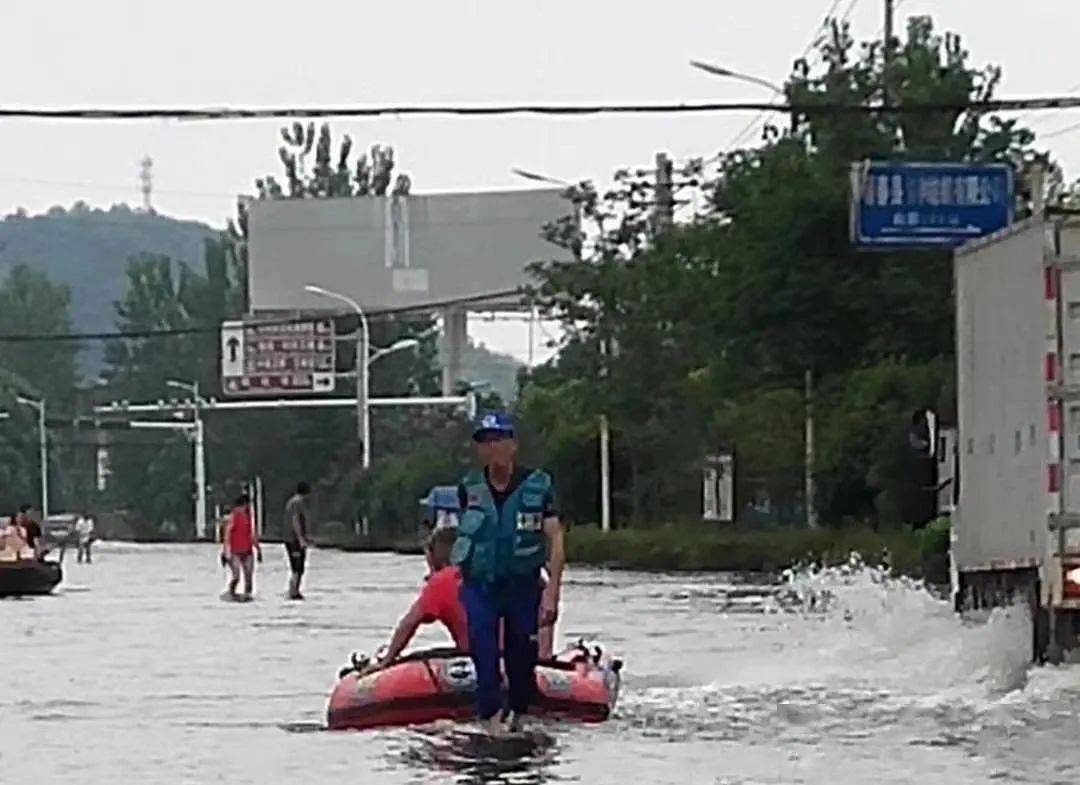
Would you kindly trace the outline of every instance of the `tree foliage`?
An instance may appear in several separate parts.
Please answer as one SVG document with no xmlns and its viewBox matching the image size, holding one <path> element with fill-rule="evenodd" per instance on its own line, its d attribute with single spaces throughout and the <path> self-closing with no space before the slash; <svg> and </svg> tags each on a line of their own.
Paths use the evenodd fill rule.
<svg viewBox="0 0 1080 785">
<path fill-rule="evenodd" d="M 112 343 L 107 350 L 109 392 L 114 399 L 138 401 L 187 396 L 169 388 L 168 381 L 198 382 L 204 397 L 219 395 L 218 334 L 203 328 L 247 314 L 247 213 L 242 199 L 236 219 L 224 234 L 205 243 L 205 275 L 186 263 L 163 255 L 143 254 L 130 261 L 126 294 L 116 303 L 117 325 L 124 332 L 177 331 L 169 337 L 133 338 Z M 316 489 L 317 518 L 353 521 L 373 485 L 361 472 L 355 410 L 326 409 L 205 413 L 210 502 L 226 505 L 255 475 L 263 478 L 272 534 L 277 531 L 277 510 L 299 480 L 309 480 Z M 352 141 L 345 136 L 335 156 L 329 126 L 295 125 L 282 129 L 284 144 L 279 151 L 285 186 L 271 175 L 256 181 L 257 198 L 381 197 L 408 194 L 409 177 L 395 174 L 393 150 L 379 145 L 352 162 Z M 189 531 L 192 514 L 192 451 L 184 435 L 158 431 L 114 438 L 111 502 L 129 507 L 150 534 L 166 521 L 178 523 L 181 531 Z M 372 348 L 388 346 L 405 337 L 419 338 L 420 348 L 380 358 L 372 368 L 371 395 L 429 395 L 437 392 L 437 347 L 430 317 L 369 318 Z M 406 411 L 376 410 L 373 416 L 373 451 L 378 457 L 407 455 L 425 428 L 438 427 L 427 418 Z M 356 374 L 355 349 L 358 318 L 349 315 L 336 318 L 338 371 L 352 378 L 338 384 L 338 396 L 354 395 Z"/>
<path fill-rule="evenodd" d="M 619 172 L 614 190 L 600 195 L 588 182 L 569 190 L 594 237 L 581 245 L 585 262 L 539 265 L 537 294 L 548 312 L 562 319 L 569 341 L 557 363 L 532 377 L 521 404 L 550 461 L 566 464 L 571 441 L 580 467 L 593 465 L 592 440 L 597 415 L 606 411 L 614 431 L 616 514 L 629 521 L 696 517 L 700 510 L 700 464 L 705 455 L 723 448 L 736 451 L 739 504 L 763 498 L 788 509 L 801 504 L 805 373 L 816 380 L 820 447 L 817 467 L 820 511 L 832 521 L 849 517 L 899 521 L 909 515 L 914 494 L 902 434 L 913 407 L 933 404 L 950 385 L 953 326 L 950 258 L 943 252 L 860 254 L 852 248 L 847 231 L 850 163 L 870 158 L 1007 162 L 1022 176 L 1026 164 L 1039 159 L 1029 132 L 1010 121 L 970 110 L 895 114 L 816 110 L 812 107 L 880 101 L 956 103 L 989 99 L 1001 78 L 998 68 L 974 69 L 958 37 L 938 34 L 928 18 L 914 18 L 886 73 L 882 49 L 876 41 L 857 48 L 846 25 L 834 22 L 819 47 L 820 65 L 797 62 L 785 87 L 789 100 L 809 108 L 790 119 L 788 128 L 769 127 L 760 146 L 723 153 L 717 172 L 702 189 L 710 208 L 666 233 L 657 236 L 649 219 L 657 193 L 639 176 Z M 583 487 L 578 494 L 563 494 L 564 508 L 579 517 L 595 518 L 595 491 Z M 550 235 L 568 245 L 575 238 L 567 226 L 552 226 Z M 689 188 L 701 169 L 694 162 L 679 174 Z M 588 379 L 584 393 L 574 381 Z"/>
</svg>

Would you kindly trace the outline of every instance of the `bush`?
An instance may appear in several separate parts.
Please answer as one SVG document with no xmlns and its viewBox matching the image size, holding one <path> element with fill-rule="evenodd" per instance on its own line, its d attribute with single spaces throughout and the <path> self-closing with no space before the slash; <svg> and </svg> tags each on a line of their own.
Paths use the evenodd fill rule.
<svg viewBox="0 0 1080 785">
<path fill-rule="evenodd" d="M 922 553 L 925 558 L 948 554 L 950 545 L 951 523 L 949 517 L 939 517 L 915 533 Z"/>
<path fill-rule="evenodd" d="M 916 575 L 924 574 L 921 541 L 908 530 L 877 532 L 868 528 L 846 529 L 823 528 L 814 530 L 790 528 L 750 529 L 740 527 L 720 528 L 699 524 L 645 529 L 619 529 L 604 534 L 594 526 L 578 526 L 567 534 L 567 555 L 570 562 L 629 569 L 675 571 L 773 572 L 807 562 L 831 565 L 847 562 L 852 552 L 857 552 L 870 564 L 889 564 L 895 571 Z"/>
</svg>

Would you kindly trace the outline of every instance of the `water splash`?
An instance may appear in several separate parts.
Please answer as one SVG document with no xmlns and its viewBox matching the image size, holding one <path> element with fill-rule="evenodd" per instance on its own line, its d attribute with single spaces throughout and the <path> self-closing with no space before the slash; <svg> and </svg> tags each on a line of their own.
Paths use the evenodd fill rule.
<svg viewBox="0 0 1080 785">
<path fill-rule="evenodd" d="M 849 743 L 872 736 L 904 735 L 890 743 L 966 749 L 980 738 L 986 724 L 1032 722 L 1028 684 L 1032 620 L 1023 606 L 995 610 L 984 624 L 965 623 L 947 603 L 914 579 L 892 576 L 886 568 L 867 566 L 856 554 L 844 565 L 828 568 L 804 567 L 786 572 L 763 606 L 753 633 L 712 659 L 713 674 L 694 685 L 627 689 L 619 713 L 640 735 L 674 739 L 687 734 L 721 742 L 766 743 L 781 739 L 798 744 Z M 1040 678 L 1041 689 L 1051 688 Z"/>
<path fill-rule="evenodd" d="M 963 621 L 948 602 L 932 594 L 920 580 L 890 574 L 887 568 L 867 566 L 856 553 L 844 565 L 830 568 L 806 567 L 786 573 L 773 610 L 797 617 L 803 622 L 790 625 L 806 634 L 798 644 L 831 675 L 839 675 L 831 665 L 840 662 L 848 675 L 906 691 L 938 693 L 953 689 L 981 691 L 995 696 L 1025 687 L 1029 668 L 1032 633 L 1030 613 L 1024 605 L 995 609 L 984 623 L 975 624 Z"/>
</svg>

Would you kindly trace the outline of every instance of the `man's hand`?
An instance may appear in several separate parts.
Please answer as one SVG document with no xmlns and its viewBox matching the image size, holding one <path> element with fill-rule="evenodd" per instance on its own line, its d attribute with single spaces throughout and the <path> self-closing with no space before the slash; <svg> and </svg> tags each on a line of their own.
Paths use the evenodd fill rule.
<svg viewBox="0 0 1080 785">
<path fill-rule="evenodd" d="M 258 563 L 263 563 L 263 553 L 261 548 L 258 544 L 255 547 L 256 556 Z"/>
<path fill-rule="evenodd" d="M 382 663 L 376 660 L 358 671 L 358 678 L 363 678 L 380 670 L 384 667 Z"/>
<path fill-rule="evenodd" d="M 553 584 L 549 584 L 544 590 L 541 599 L 538 623 L 540 627 L 545 627 L 554 625 L 558 619 L 559 609 L 559 589 Z"/>
</svg>

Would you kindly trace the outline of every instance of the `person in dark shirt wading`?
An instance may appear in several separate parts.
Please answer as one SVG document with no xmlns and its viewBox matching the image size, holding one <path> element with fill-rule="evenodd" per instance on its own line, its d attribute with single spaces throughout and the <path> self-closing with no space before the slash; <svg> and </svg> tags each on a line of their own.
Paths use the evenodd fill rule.
<svg viewBox="0 0 1080 785">
<path fill-rule="evenodd" d="M 551 477 L 545 472 L 516 465 L 517 442 L 513 419 L 506 413 L 490 413 L 480 417 L 473 434 L 483 469 L 468 474 L 458 488 L 463 511 L 450 560 L 462 569 L 461 599 L 466 611 L 470 654 L 476 670 L 476 710 L 482 726 L 491 735 L 518 728 L 521 716 L 527 712 L 534 694 L 539 628 L 553 625 L 557 618 L 565 556 L 562 529 L 555 507 Z M 499 663 L 500 656 L 499 633 L 501 622 L 503 635 L 503 659 L 507 681 L 507 701 L 503 703 Z M 542 584 L 541 569 L 546 565 L 550 575 L 546 585 Z"/>
<path fill-rule="evenodd" d="M 284 519 L 285 538 L 284 542 L 291 573 L 287 599 L 296 600 L 304 599 L 300 589 L 301 581 L 305 570 L 307 549 L 309 545 L 308 536 L 308 514 L 307 500 L 311 492 L 308 482 L 299 482 L 296 492 L 286 503 Z"/>
</svg>

